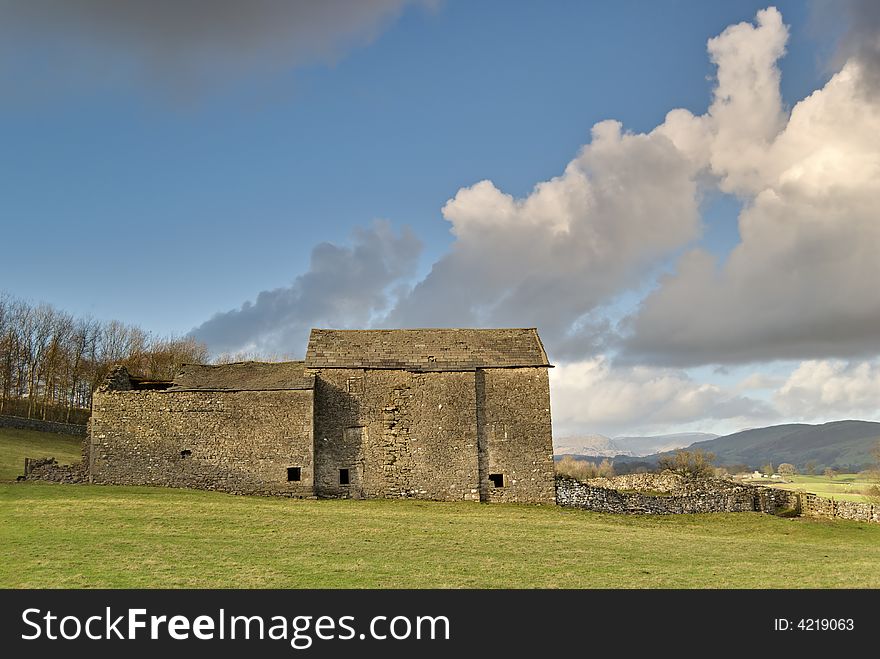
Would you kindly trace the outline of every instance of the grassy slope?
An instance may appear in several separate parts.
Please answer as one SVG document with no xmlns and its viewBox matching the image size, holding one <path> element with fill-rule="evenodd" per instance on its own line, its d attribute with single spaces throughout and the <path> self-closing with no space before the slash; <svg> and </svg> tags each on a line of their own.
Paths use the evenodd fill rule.
<svg viewBox="0 0 880 659">
<path fill-rule="evenodd" d="M 755 513 L 669 516 L 616 516 L 545 506 L 399 501 L 298 501 L 171 489 L 0 483 L 0 587 L 685 587 L 880 587 L 880 525 L 780 518 Z M 0 464 L 7 470 L 16 445 L 5 431 L 0 437 Z"/>
<path fill-rule="evenodd" d="M 0 587 L 709 587 L 880 587 L 880 525 L 778 518 L 755 513 L 669 516 L 616 516 L 552 507 L 404 501 L 304 501 L 236 496 L 185 490 L 37 484 L 0 484 Z"/>
<path fill-rule="evenodd" d="M 81 438 L 67 435 L 6 428 L 0 428 L 0 481 L 13 480 L 24 472 L 24 458 L 55 457 L 60 464 L 70 464 L 81 461 Z"/>
</svg>

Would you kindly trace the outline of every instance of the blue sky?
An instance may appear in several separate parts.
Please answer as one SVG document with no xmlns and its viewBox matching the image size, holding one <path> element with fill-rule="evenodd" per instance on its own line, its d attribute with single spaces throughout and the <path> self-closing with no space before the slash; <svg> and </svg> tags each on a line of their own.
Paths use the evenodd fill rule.
<svg viewBox="0 0 880 659">
<path fill-rule="evenodd" d="M 488 178 L 499 191 L 524 199 L 538 183 L 559 176 L 590 140 L 593 125 L 612 118 L 633 134 L 650 133 L 674 107 L 702 116 L 712 104 L 716 68 L 707 55 L 707 40 L 740 22 L 754 23 L 763 2 L 519 2 L 447 0 L 422 4 L 387 0 L 359 34 L 338 38 L 324 22 L 328 47 L 277 47 L 238 52 L 234 43 L 174 51 L 162 58 L 147 46 L 132 47 L 110 22 L 94 21 L 96 13 L 32 15 L 0 3 L 8 27 L 0 32 L 0 71 L 4 100 L 0 107 L 0 219 L 7 248 L 0 263 L 0 288 L 31 301 L 46 301 L 71 312 L 133 323 L 157 333 L 183 334 L 267 291 L 289 287 L 310 268 L 310 254 L 317 244 L 351 245 L 352 232 L 385 218 L 396 233 L 407 227 L 423 246 L 418 262 L 403 274 L 379 279 L 389 288 L 415 285 L 459 250 L 442 209 L 460 191 Z M 614 324 L 636 311 L 657 283 L 657 273 L 676 273 L 682 257 L 696 246 L 717 257 L 720 269 L 741 239 L 737 215 L 759 197 L 756 189 L 700 182 L 700 230 L 637 266 L 584 306 L 586 316 L 603 312 Z M 838 39 L 846 27 L 843 12 L 801 1 L 774 3 L 788 28 L 784 56 L 778 61 L 783 114 L 824 85 L 841 66 Z M 737 380 L 755 372 L 792 374 L 804 360 L 844 359 L 843 372 L 875 354 L 861 344 L 851 350 L 784 350 L 739 358 L 734 348 L 698 360 L 650 358 L 644 365 L 727 391 L 731 402 Z M 614 431 L 661 430 L 682 426 L 705 429 L 747 423 L 746 415 L 718 418 L 700 413 L 690 420 L 661 415 L 654 424 L 596 422 L 573 415 L 566 429 Z M 564 362 L 584 363 L 596 352 L 559 349 Z M 751 393 L 755 401 L 769 405 L 774 393 L 763 387 Z M 449 317 L 452 325 L 482 316 Z M 511 318 L 508 310 L 484 318 Z M 379 305 L 366 318 L 386 312 Z"/>
<path fill-rule="evenodd" d="M 102 318 L 119 318 L 157 332 L 185 333 L 212 314 L 236 306 L 265 289 L 283 285 L 305 269 L 310 249 L 320 241 L 345 242 L 353 227 L 379 217 L 412 226 L 425 243 L 424 268 L 449 246 L 451 239 L 439 208 L 461 187 L 487 177 L 512 195 L 525 195 L 536 182 L 557 175 L 587 139 L 590 126 L 603 119 L 617 118 L 631 131 L 650 130 L 673 106 L 704 112 L 709 100 L 705 40 L 731 23 L 751 18 L 762 2 L 709 3 L 701 2 L 529 3 L 445 1 L 434 9 L 411 6 L 368 45 L 354 47 L 331 61 L 206 83 L 183 99 L 167 84 L 128 74 L 129 65 L 104 73 L 106 49 L 69 48 L 76 65 L 53 61 L 47 74 L 41 40 L 18 45 L 16 80 L 48 74 L 49 80 L 9 88 L 0 112 L 4 136 L 0 162 L 3 230 L 11 244 L 26 246 L 39 234 L 39 248 L 14 250 L 0 263 L 0 279 L 18 295 Z M 802 2 L 780 4 L 793 35 L 784 64 L 783 90 L 788 103 L 803 97 L 826 77 L 809 26 L 809 7 Z M 729 208 L 713 206 L 706 242 L 721 253 L 730 245 L 736 229 Z M 86 75 L 91 67 L 105 74 L 95 80 Z"/>
</svg>

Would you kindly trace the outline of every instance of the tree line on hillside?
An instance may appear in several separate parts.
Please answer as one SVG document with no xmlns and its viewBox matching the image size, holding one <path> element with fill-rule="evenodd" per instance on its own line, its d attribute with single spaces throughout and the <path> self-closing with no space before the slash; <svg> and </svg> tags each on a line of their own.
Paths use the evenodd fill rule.
<svg viewBox="0 0 880 659">
<path fill-rule="evenodd" d="M 0 414 L 84 424 L 90 412 L 92 394 L 114 364 L 124 364 L 131 373 L 149 379 L 170 380 L 183 363 L 204 363 L 209 355 L 206 346 L 189 337 L 155 336 L 136 326 L 116 321 L 100 321 L 87 317 L 77 317 L 46 304 L 33 304 L 0 292 Z"/>
</svg>

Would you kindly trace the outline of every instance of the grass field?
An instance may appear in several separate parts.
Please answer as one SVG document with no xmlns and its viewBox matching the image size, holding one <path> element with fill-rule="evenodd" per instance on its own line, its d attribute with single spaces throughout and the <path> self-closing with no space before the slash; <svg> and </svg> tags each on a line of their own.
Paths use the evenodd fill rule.
<svg viewBox="0 0 880 659">
<path fill-rule="evenodd" d="M 790 483 L 776 483 L 768 482 L 769 479 L 761 479 L 760 484 L 782 489 L 795 490 L 810 492 L 825 497 L 848 501 L 866 502 L 871 500 L 863 494 L 873 483 L 859 474 L 840 474 L 831 479 L 821 475 L 799 475 L 787 477 Z"/>
<path fill-rule="evenodd" d="M 307 501 L 235 496 L 192 490 L 28 483 L 0 483 L 0 587 L 284 587 L 494 588 L 505 587 L 638 588 L 732 588 L 880 587 L 880 526 L 853 522 L 779 518 L 755 513 L 665 516 L 617 516 L 546 506 L 408 501 Z M 0 433 L 0 463 L 6 459 L 6 433 Z"/>
<path fill-rule="evenodd" d="M 24 472 L 24 457 L 55 457 L 60 464 L 70 464 L 81 461 L 81 444 L 82 438 L 58 434 L 6 428 L 0 428 L 0 481 L 13 480 Z"/>
</svg>

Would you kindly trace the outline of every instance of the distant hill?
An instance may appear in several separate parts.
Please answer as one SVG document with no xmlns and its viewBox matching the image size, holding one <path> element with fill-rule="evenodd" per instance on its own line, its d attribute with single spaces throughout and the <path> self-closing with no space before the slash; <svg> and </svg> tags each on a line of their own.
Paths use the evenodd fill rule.
<svg viewBox="0 0 880 659">
<path fill-rule="evenodd" d="M 628 451 L 619 446 L 615 445 L 612 439 L 600 434 L 579 436 L 569 436 L 558 438 L 554 443 L 554 455 L 586 455 L 606 457 L 612 457 L 619 454 L 626 455 L 631 455 Z"/>
<path fill-rule="evenodd" d="M 804 470 L 808 462 L 815 462 L 818 470 L 830 467 L 847 471 L 859 471 L 869 467 L 874 461 L 870 451 L 880 439 L 880 423 L 854 420 L 845 420 L 816 425 L 808 424 L 787 424 L 746 430 L 732 434 L 690 444 L 687 448 L 691 450 L 699 449 L 716 454 L 715 464 L 744 464 L 756 469 L 770 462 L 775 466 L 783 462 L 794 464 L 799 470 Z M 661 455 L 673 453 L 666 451 L 637 458 L 639 462 L 656 463 Z M 620 456 L 614 460 L 621 463 L 634 462 L 633 456 Z"/>
<path fill-rule="evenodd" d="M 628 436 L 611 438 L 599 434 L 580 436 L 572 436 L 559 438 L 554 449 L 555 456 L 565 455 L 601 457 L 613 457 L 617 456 L 638 457 L 685 447 L 695 442 L 715 439 L 717 435 L 706 433 L 691 432 L 652 436 Z"/>
<path fill-rule="evenodd" d="M 615 437 L 614 442 L 626 447 L 635 456 L 643 456 L 666 451 L 670 451 L 688 446 L 694 443 L 712 440 L 719 436 L 715 434 L 698 432 L 679 433 L 649 436 Z"/>
</svg>

